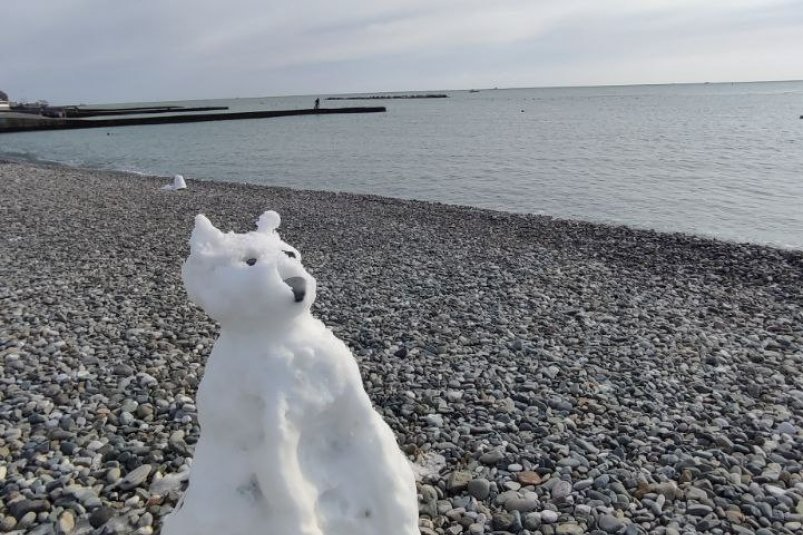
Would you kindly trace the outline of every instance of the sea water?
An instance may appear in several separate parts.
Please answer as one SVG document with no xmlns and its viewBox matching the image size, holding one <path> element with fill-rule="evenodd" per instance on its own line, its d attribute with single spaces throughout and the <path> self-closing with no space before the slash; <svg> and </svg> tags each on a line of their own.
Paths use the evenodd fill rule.
<svg viewBox="0 0 803 535">
<path fill-rule="evenodd" d="M 618 224 L 803 249 L 803 82 L 517 89 L 445 92 L 450 98 L 364 101 L 330 101 L 326 95 L 177 102 L 169 104 L 229 106 L 232 111 L 309 108 L 319 96 L 323 107 L 386 105 L 387 113 L 285 117 L 268 119 L 7 134 L 0 135 L 0 157 L 49 161 L 78 166 L 201 179 L 248 182 L 297 188 L 366 193 Z"/>
</svg>

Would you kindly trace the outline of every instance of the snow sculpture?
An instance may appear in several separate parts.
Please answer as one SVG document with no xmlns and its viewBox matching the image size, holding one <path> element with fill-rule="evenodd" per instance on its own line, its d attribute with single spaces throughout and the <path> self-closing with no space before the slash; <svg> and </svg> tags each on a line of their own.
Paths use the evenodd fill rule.
<svg viewBox="0 0 803 535">
<path fill-rule="evenodd" d="M 184 175 L 176 174 L 172 184 L 168 184 L 162 187 L 163 190 L 168 190 L 172 191 L 177 190 L 187 189 L 187 185 L 183 176 Z"/>
<path fill-rule="evenodd" d="M 345 344 L 309 313 L 316 293 L 316 280 L 303 268 L 299 251 L 282 241 L 276 231 L 281 219 L 277 213 L 269 210 L 258 219 L 258 230 L 244 234 L 222 233 L 203 215 L 197 215 L 191 239 L 191 253 L 183 268 L 183 279 L 190 298 L 221 324 L 221 333 L 208 360 L 197 398 L 201 435 L 196 447 L 189 486 L 181 504 L 165 519 L 163 533 L 169 535 L 419 535 L 417 499 L 413 470 L 396 443 L 393 432 L 371 405 L 363 386 L 356 361 Z"/>
</svg>

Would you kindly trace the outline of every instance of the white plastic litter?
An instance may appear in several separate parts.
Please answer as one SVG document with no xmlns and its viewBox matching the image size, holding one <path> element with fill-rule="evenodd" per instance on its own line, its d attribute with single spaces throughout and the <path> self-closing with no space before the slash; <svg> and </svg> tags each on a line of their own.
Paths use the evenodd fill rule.
<svg viewBox="0 0 803 535">
<path fill-rule="evenodd" d="M 172 184 L 167 184 L 160 189 L 164 190 L 172 190 L 170 191 L 188 189 L 183 175 L 177 174 L 174 177 Z"/>
</svg>

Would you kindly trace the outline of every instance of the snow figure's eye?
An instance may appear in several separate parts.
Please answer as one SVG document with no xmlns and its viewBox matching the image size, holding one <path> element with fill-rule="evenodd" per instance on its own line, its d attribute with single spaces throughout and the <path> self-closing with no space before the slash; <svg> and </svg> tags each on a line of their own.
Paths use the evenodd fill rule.
<svg viewBox="0 0 803 535">
<path fill-rule="evenodd" d="M 296 254 L 294 252 L 290 251 L 283 251 L 288 257 L 292 258 L 296 258 Z"/>
<path fill-rule="evenodd" d="M 245 262 L 248 266 L 252 266 L 256 264 L 257 260 L 256 258 L 250 258 L 245 261 Z"/>
</svg>

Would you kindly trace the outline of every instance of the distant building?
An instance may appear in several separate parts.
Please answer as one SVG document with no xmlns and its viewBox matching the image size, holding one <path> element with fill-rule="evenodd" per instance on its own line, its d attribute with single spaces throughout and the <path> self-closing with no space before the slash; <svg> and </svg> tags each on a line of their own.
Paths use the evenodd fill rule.
<svg viewBox="0 0 803 535">
<path fill-rule="evenodd" d="M 0 91 L 0 111 L 6 110 L 10 110 L 10 105 L 8 95 L 2 91 Z"/>
</svg>

